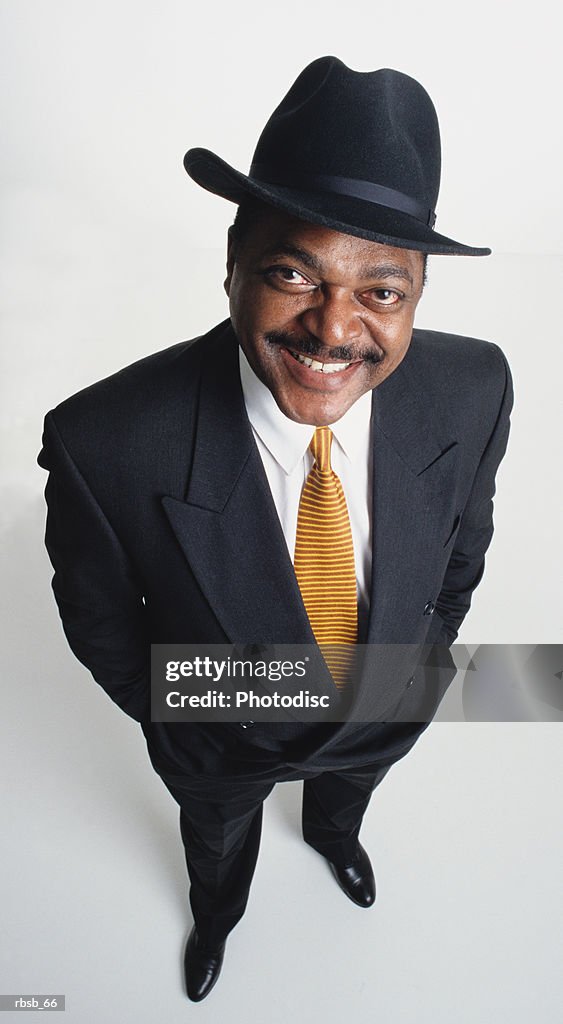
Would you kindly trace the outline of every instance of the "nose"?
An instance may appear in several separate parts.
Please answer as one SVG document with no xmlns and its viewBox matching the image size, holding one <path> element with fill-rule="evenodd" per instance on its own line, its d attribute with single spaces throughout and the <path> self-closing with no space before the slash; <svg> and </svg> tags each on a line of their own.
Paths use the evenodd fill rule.
<svg viewBox="0 0 563 1024">
<path fill-rule="evenodd" d="M 306 331 L 324 345 L 331 348 L 346 345 L 359 339 L 363 330 L 360 310 L 353 294 L 342 288 L 328 289 L 311 293 L 311 305 L 300 315 L 300 321 Z"/>
</svg>

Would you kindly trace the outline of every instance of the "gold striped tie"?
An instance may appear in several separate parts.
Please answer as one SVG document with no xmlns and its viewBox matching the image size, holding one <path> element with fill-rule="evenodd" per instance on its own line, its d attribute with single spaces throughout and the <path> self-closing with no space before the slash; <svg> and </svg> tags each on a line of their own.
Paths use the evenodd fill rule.
<svg viewBox="0 0 563 1024">
<path fill-rule="evenodd" d="M 310 446 L 315 461 L 302 491 L 298 512 L 294 568 L 312 630 L 337 687 L 343 688 L 349 680 L 349 672 L 358 633 L 356 572 L 351 528 L 346 501 L 340 480 L 331 468 L 330 455 L 333 434 L 328 426 L 316 427 Z"/>
</svg>

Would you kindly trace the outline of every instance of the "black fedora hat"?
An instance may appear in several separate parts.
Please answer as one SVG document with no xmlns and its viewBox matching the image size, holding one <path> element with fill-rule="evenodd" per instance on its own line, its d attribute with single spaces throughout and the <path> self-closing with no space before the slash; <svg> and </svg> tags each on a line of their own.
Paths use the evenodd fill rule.
<svg viewBox="0 0 563 1024">
<path fill-rule="evenodd" d="M 183 161 L 187 173 L 204 188 L 238 204 L 250 195 L 304 220 L 373 241 L 435 254 L 488 255 L 491 249 L 468 246 L 434 231 L 435 209 L 439 188 L 441 159 L 438 120 L 430 97 L 416 80 L 396 70 L 386 69 L 363 73 L 353 71 L 336 57 L 326 56 L 313 61 L 301 73 L 269 119 L 259 139 L 248 176 L 236 170 L 209 150 L 198 148 L 188 150 Z"/>
</svg>

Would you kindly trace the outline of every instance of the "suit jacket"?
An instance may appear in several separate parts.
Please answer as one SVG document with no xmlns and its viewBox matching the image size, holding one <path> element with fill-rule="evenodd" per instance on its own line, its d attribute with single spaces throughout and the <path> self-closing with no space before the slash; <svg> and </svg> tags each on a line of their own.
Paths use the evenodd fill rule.
<svg viewBox="0 0 563 1024">
<path fill-rule="evenodd" d="M 201 337 L 151 355 L 67 399 L 46 415 L 39 464 L 50 472 L 45 493 L 48 506 L 46 544 L 55 572 L 52 585 L 71 650 L 123 711 L 142 723 L 156 759 L 171 767 L 189 764 L 190 770 L 220 771 L 227 751 L 274 747 L 273 736 L 283 737 L 283 725 L 243 731 L 237 723 L 208 726 L 149 722 L 150 643 L 240 643 L 315 644 L 258 450 L 254 442 L 241 391 L 236 338 L 228 319 Z M 396 708 L 415 708 L 421 695 L 408 651 L 452 645 L 483 572 L 485 554 L 492 536 L 495 475 L 507 445 L 513 385 L 506 359 L 495 343 L 415 329 L 407 354 L 396 370 L 373 391 L 373 559 L 367 644 L 408 646 L 373 682 L 373 663 L 362 678 L 354 722 L 300 730 L 298 760 L 324 766 L 364 763 L 374 744 L 378 722 L 389 722 Z M 426 721 L 431 718 L 456 668 L 426 693 Z M 197 744 L 205 732 L 207 754 Z"/>
</svg>

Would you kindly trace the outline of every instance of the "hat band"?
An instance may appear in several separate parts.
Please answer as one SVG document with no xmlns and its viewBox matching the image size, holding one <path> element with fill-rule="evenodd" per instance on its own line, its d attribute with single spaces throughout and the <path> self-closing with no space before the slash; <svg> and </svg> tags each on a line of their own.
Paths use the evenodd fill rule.
<svg viewBox="0 0 563 1024">
<path fill-rule="evenodd" d="M 406 213 L 427 226 L 433 227 L 436 219 L 435 212 L 417 200 L 399 191 L 367 181 L 331 175 L 288 174 L 280 181 L 280 171 L 260 163 L 253 163 L 248 174 L 263 183 L 310 191 L 318 190 L 359 199 Z"/>
</svg>

